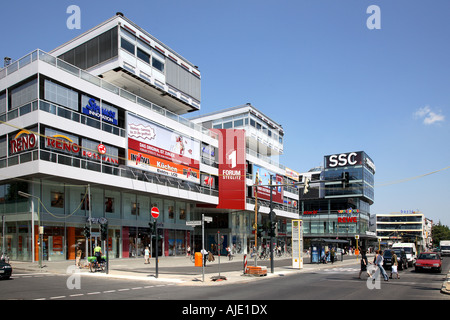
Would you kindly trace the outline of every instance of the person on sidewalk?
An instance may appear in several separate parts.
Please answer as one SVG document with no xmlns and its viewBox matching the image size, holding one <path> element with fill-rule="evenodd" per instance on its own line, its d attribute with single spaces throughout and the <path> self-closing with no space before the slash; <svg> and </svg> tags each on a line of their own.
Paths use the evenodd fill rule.
<svg viewBox="0 0 450 320">
<path fill-rule="evenodd" d="M 80 263 L 82 255 L 81 244 L 79 243 L 76 248 L 76 266 L 80 268 L 81 268 L 81 263 Z"/>
<path fill-rule="evenodd" d="M 149 264 L 150 262 L 150 252 L 149 247 L 145 247 L 144 253 L 144 257 L 145 261 L 144 264 Z"/>
</svg>

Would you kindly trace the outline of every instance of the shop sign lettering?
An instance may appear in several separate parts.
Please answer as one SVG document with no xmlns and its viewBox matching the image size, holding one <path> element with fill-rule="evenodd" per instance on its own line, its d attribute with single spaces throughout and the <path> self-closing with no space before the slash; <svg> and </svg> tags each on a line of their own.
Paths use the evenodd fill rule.
<svg viewBox="0 0 450 320">
<path fill-rule="evenodd" d="M 46 138 L 46 146 L 51 148 L 69 152 L 71 153 L 78 154 L 80 150 L 80 146 L 72 141 L 71 139 L 63 135 L 54 135 L 56 136 Z M 58 138 L 62 138 L 63 139 L 58 139 Z"/>
<path fill-rule="evenodd" d="M 36 135 L 26 130 L 21 130 L 15 137 L 15 138 L 10 141 L 10 150 L 11 154 L 15 154 L 24 151 L 30 150 L 36 147 L 38 139 Z"/>
</svg>

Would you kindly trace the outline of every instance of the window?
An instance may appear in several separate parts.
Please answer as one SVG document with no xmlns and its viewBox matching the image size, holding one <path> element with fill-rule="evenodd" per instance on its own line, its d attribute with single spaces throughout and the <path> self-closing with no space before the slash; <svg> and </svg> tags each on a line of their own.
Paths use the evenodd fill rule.
<svg viewBox="0 0 450 320">
<path fill-rule="evenodd" d="M 164 63 L 153 57 L 152 58 L 152 66 L 158 70 L 162 72 L 164 72 Z"/>
<path fill-rule="evenodd" d="M 147 63 L 150 64 L 150 55 L 141 49 L 139 48 L 137 48 L 137 57 Z"/>
<path fill-rule="evenodd" d="M 78 94 L 77 92 L 60 85 L 52 82 L 48 80 L 45 80 L 44 89 L 44 99 L 58 104 L 69 108 L 73 110 L 78 111 Z"/>
<path fill-rule="evenodd" d="M 234 122 L 231 121 L 223 123 L 223 128 L 225 129 L 229 129 L 233 127 L 233 123 Z"/>
<path fill-rule="evenodd" d="M 37 99 L 38 90 L 37 89 L 37 78 L 11 90 L 11 109 L 14 109 L 25 104 L 34 100 Z"/>
<path fill-rule="evenodd" d="M 51 206 L 57 208 L 63 208 L 64 206 L 64 194 L 61 192 L 52 191 L 51 194 Z"/>
<path fill-rule="evenodd" d="M 235 128 L 243 126 L 243 119 L 238 119 L 240 120 L 235 120 L 234 122 L 234 126 Z"/>
<path fill-rule="evenodd" d="M 134 44 L 131 43 L 123 38 L 121 38 L 121 47 L 127 51 L 134 55 L 135 53 L 135 48 Z"/>
</svg>

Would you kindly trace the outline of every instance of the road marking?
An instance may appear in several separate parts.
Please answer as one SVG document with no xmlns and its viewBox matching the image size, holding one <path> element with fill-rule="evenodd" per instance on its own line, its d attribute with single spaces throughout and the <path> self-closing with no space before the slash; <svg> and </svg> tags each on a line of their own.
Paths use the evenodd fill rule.
<svg viewBox="0 0 450 320">
<path fill-rule="evenodd" d="M 50 299 L 57 299 L 66 298 L 66 296 L 58 296 L 54 297 L 50 297 Z"/>
<path fill-rule="evenodd" d="M 91 293 L 87 293 L 87 295 L 94 295 L 102 293 L 100 292 L 89 292 Z"/>
<path fill-rule="evenodd" d="M 110 290 L 106 291 L 103 291 L 103 293 L 112 293 L 117 291 L 115 290 Z"/>
<path fill-rule="evenodd" d="M 133 287 L 135 288 L 131 288 L 131 290 L 138 290 L 144 288 L 142 287 Z"/>
<path fill-rule="evenodd" d="M 74 294 L 70 295 L 70 297 L 84 296 L 83 295 L 85 294 Z"/>
</svg>

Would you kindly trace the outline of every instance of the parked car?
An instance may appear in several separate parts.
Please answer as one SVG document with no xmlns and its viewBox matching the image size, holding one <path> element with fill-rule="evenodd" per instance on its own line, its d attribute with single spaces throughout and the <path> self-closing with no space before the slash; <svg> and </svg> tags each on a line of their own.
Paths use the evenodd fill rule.
<svg viewBox="0 0 450 320">
<path fill-rule="evenodd" d="M 12 268 L 10 264 L 2 260 L 0 260 L 0 278 L 3 279 L 9 279 L 12 273 Z"/>
<path fill-rule="evenodd" d="M 441 272 L 442 268 L 442 259 L 439 253 L 433 252 L 422 252 L 424 253 L 420 253 L 416 261 L 415 266 L 415 272 L 427 270 Z"/>
<path fill-rule="evenodd" d="M 393 248 L 394 251 L 397 256 L 398 262 L 398 269 L 401 270 L 407 269 L 409 266 L 409 265 L 406 252 L 405 251 L 403 248 Z"/>
<path fill-rule="evenodd" d="M 392 257 L 392 251 L 394 251 L 397 257 L 398 266 L 398 270 L 403 270 L 408 268 L 408 262 L 406 256 L 406 254 L 404 250 L 400 248 L 397 248 L 393 249 L 386 249 L 383 254 L 383 268 L 387 270 L 390 270 L 393 264 Z"/>
<path fill-rule="evenodd" d="M 414 243 L 394 243 L 392 247 L 393 249 L 400 248 L 405 250 L 408 263 L 408 265 L 412 267 L 417 258 L 417 254 L 416 247 Z"/>
</svg>

